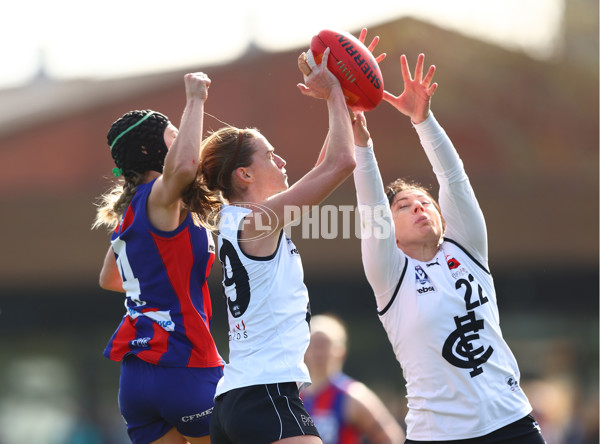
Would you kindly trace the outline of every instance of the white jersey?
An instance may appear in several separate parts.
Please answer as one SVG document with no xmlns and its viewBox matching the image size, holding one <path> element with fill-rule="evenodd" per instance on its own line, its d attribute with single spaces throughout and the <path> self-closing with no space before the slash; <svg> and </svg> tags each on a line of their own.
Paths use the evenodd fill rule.
<svg viewBox="0 0 600 444">
<path fill-rule="evenodd" d="M 224 375 L 218 383 L 215 396 L 233 389 L 260 384 L 287 382 L 296 382 L 300 388 L 310 383 L 309 372 L 303 360 L 310 339 L 309 324 L 309 297 L 304 281 L 303 270 L 300 255 L 292 242 L 282 230 L 276 252 L 268 257 L 255 257 L 247 255 L 240 249 L 238 229 L 244 218 L 251 210 L 236 206 L 224 206 L 221 212 L 221 219 L 218 241 L 219 257 L 223 266 L 223 284 L 227 301 L 229 328 L 229 363 L 224 366 Z"/>
<path fill-rule="evenodd" d="M 421 262 L 405 255 L 396 245 L 392 216 L 372 147 L 356 147 L 357 165 L 354 175 L 362 224 L 362 257 L 366 275 L 375 294 L 379 315 L 403 372 L 406 383 L 408 410 L 406 418 L 408 439 L 421 441 L 459 440 L 483 436 L 531 413 L 532 407 L 519 385 L 520 374 L 515 358 L 503 338 L 499 324 L 499 314 L 492 276 L 488 270 L 487 237 L 484 219 L 459 156 L 444 131 L 431 114 L 423 123 L 414 125 L 440 185 L 439 203 L 447 225 L 444 240 L 436 256 L 428 262 Z M 389 236 L 372 236 L 382 223 L 389 225 Z"/>
</svg>

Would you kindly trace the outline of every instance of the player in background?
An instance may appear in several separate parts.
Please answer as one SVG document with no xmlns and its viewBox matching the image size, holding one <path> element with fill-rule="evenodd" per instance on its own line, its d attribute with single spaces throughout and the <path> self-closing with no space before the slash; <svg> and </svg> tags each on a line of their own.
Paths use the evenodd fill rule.
<svg viewBox="0 0 600 444">
<path fill-rule="evenodd" d="M 305 355 L 305 362 L 309 370 L 312 384 L 300 393 L 306 408 L 316 424 L 324 444 L 361 444 L 365 438 L 371 444 L 396 444 L 404 441 L 405 437 L 404 432 L 396 420 L 376 394 L 365 385 L 343 373 L 343 367 L 347 354 L 347 331 L 340 319 L 332 315 L 316 315 L 311 318 L 311 336 L 310 343 Z"/>
<path fill-rule="evenodd" d="M 405 56 L 400 57 L 404 91 L 397 97 L 385 91 L 384 99 L 411 120 L 439 183 L 439 206 L 426 189 L 417 184 L 398 179 L 384 189 L 364 115 L 359 112 L 353 124 L 357 165 L 354 176 L 361 219 L 363 264 L 367 278 L 374 292 L 379 317 L 387 333 L 406 380 L 408 405 L 406 443 L 439 443 L 443 442 L 479 444 L 503 443 L 544 444 L 539 426 L 531 415 L 532 407 L 519 385 L 519 370 L 516 360 L 502 336 L 494 284 L 488 266 L 487 232 L 484 219 L 461 161 L 451 142 L 430 111 L 430 100 L 438 85 L 431 81 L 436 68 L 432 65 L 423 77 L 424 57 L 421 53 L 418 58 L 413 79 Z M 376 235 L 386 229 L 389 236 Z M 398 165 L 402 167 L 400 154 Z"/>
<path fill-rule="evenodd" d="M 107 138 L 116 167 L 113 174 L 123 177 L 109 192 L 102 196 L 94 227 L 105 225 L 112 231 L 111 241 L 100 276 L 100 286 L 105 289 L 126 292 L 126 312 L 103 353 L 107 358 L 121 362 L 119 405 L 132 443 L 179 444 L 189 442 L 193 444 L 210 443 L 209 425 L 216 385 L 222 374 L 223 363 L 210 332 L 212 309 L 206 280 L 215 257 L 212 236 L 203 225 L 205 215 L 220 206 L 220 200 L 205 189 L 197 179 L 203 123 L 204 106 L 211 81 L 204 73 L 185 74 L 186 104 L 179 131 L 164 114 L 148 110 L 128 112 L 111 125 Z"/>
</svg>

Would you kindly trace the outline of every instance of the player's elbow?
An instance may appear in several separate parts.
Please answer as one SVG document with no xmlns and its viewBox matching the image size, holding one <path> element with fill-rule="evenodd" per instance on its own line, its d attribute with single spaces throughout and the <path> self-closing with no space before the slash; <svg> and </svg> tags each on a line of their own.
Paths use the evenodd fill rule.
<svg viewBox="0 0 600 444">
<path fill-rule="evenodd" d="M 190 160 L 183 162 L 179 162 L 175 165 L 167 172 L 165 171 L 166 175 L 175 178 L 179 181 L 187 183 L 193 182 L 198 172 L 198 162 Z"/>
<path fill-rule="evenodd" d="M 105 289 L 103 290 L 107 290 L 109 289 L 107 284 L 105 280 L 104 280 L 101 275 L 99 279 L 99 284 L 100 288 Z"/>
<path fill-rule="evenodd" d="M 356 160 L 354 156 L 352 155 L 348 155 L 350 156 L 345 156 L 345 162 L 344 166 L 348 174 L 354 173 L 353 172 L 356 166 Z"/>
<path fill-rule="evenodd" d="M 111 275 L 103 271 L 100 273 L 98 282 L 100 287 L 105 290 L 116 291 L 121 292 L 123 291 L 123 287 L 121 279 Z"/>
<path fill-rule="evenodd" d="M 110 289 L 110 281 L 105 274 L 106 273 L 101 272 L 99 276 L 98 282 L 100 287 L 103 289 L 108 290 Z"/>
<path fill-rule="evenodd" d="M 332 183 L 338 185 L 349 177 L 354 171 L 356 164 L 354 157 L 350 155 L 344 155 L 342 156 L 338 156 L 334 158 L 325 159 L 321 164 L 324 173 Z"/>
<path fill-rule="evenodd" d="M 335 166 L 338 173 L 344 177 L 346 177 L 352 174 L 356 166 L 356 161 L 353 155 L 347 155 L 341 156 L 335 160 Z"/>
</svg>

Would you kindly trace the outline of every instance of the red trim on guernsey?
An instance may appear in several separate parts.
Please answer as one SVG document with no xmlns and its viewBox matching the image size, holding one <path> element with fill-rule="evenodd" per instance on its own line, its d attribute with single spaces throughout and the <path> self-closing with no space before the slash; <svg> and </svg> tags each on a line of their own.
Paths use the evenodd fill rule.
<svg viewBox="0 0 600 444">
<path fill-rule="evenodd" d="M 210 298 L 210 294 L 207 281 L 210 271 L 215 260 L 215 255 L 211 254 L 207 262 L 207 266 L 205 272 L 206 278 L 202 288 L 203 301 L 203 305 L 206 311 L 205 316 L 207 317 L 204 320 L 207 329 L 210 333 L 210 324 L 212 317 L 212 303 Z"/>
<path fill-rule="evenodd" d="M 182 315 L 183 325 L 186 335 L 194 346 L 192 347 L 187 366 L 211 367 L 221 365 L 221 360 L 218 354 L 207 324 L 192 302 L 190 292 L 190 277 L 194 260 L 194 256 L 191 246 L 189 227 L 187 227 L 175 236 L 164 240 L 159 236 L 152 234 L 155 243 L 161 257 L 171 284 L 177 295 Z M 206 281 L 202 288 L 203 292 L 202 299 L 204 303 L 202 311 L 212 312 L 211 304 Z M 214 262 L 214 255 L 210 256 Z"/>
<path fill-rule="evenodd" d="M 144 361 L 154 364 L 158 364 L 161 358 L 168 348 L 169 333 L 156 323 L 152 323 L 153 329 L 153 336 L 150 342 L 151 348 L 148 350 L 143 350 L 137 353 L 137 356 Z"/>
<path fill-rule="evenodd" d="M 123 318 L 122 322 L 115 335 L 111 345 L 110 359 L 120 361 L 123 356 L 123 350 L 128 350 L 130 341 L 136 339 L 136 331 L 135 327 L 136 319 L 135 321 L 128 315 Z"/>
<path fill-rule="evenodd" d="M 115 231 L 118 233 L 121 233 L 126 229 L 133 223 L 135 216 L 134 210 L 133 210 L 131 205 L 130 204 L 127 208 L 125 215 L 123 217 L 121 222 L 117 227 Z"/>
<path fill-rule="evenodd" d="M 334 397 L 337 395 L 338 391 L 333 385 L 329 385 L 326 390 L 319 395 L 317 399 L 315 399 L 314 408 L 316 410 L 329 410 L 333 404 Z"/>
<path fill-rule="evenodd" d="M 341 428 L 339 438 L 339 443 L 350 444 L 354 443 L 358 444 L 362 442 L 361 437 L 358 433 L 356 429 L 352 428 L 346 425 Z"/>
</svg>

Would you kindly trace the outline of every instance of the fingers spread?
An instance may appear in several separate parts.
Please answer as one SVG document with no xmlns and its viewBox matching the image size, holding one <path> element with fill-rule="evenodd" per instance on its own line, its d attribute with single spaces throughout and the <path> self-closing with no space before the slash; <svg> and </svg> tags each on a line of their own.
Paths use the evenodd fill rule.
<svg viewBox="0 0 600 444">
<path fill-rule="evenodd" d="M 387 101 L 388 102 L 392 102 L 396 100 L 398 98 L 387 91 L 385 90 L 384 89 L 383 96 L 383 100 Z"/>
<path fill-rule="evenodd" d="M 365 39 L 367 34 L 367 28 L 362 28 L 362 29 L 359 36 L 359 41 L 364 44 Z"/>
<path fill-rule="evenodd" d="M 379 36 L 375 36 L 372 41 L 370 45 L 368 47 L 369 52 L 373 52 L 373 51 L 377 45 L 380 39 Z"/>
<path fill-rule="evenodd" d="M 401 70 L 404 82 L 406 83 L 410 81 L 412 81 L 412 79 L 410 71 L 408 67 L 408 63 L 405 54 L 401 55 Z"/>
<path fill-rule="evenodd" d="M 420 53 L 418 57 L 416 66 L 415 71 L 415 79 L 419 82 L 421 82 L 423 77 L 424 54 Z"/>
<path fill-rule="evenodd" d="M 436 69 L 435 65 L 431 65 L 429 68 L 427 73 L 423 81 L 424 86 L 428 86 L 430 83 L 432 79 Z"/>
</svg>

